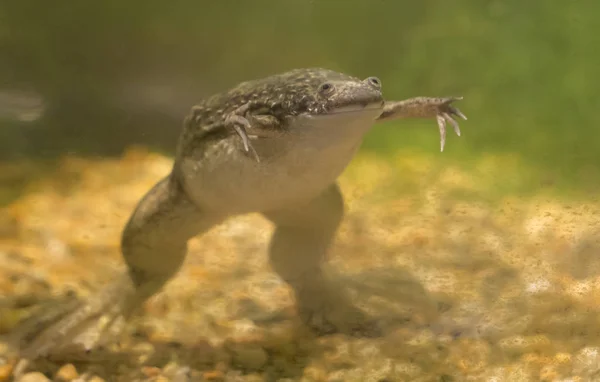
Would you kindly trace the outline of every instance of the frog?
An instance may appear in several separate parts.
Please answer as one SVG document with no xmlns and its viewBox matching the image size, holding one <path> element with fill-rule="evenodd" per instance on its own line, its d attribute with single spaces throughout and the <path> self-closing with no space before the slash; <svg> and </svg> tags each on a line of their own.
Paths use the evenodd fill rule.
<svg viewBox="0 0 600 382">
<path fill-rule="evenodd" d="M 293 292 L 297 314 L 303 324 L 318 335 L 338 333 L 355 336 L 378 336 L 381 332 L 375 319 L 352 303 L 347 294 L 327 277 L 323 269 L 330 249 L 345 215 L 346 205 L 338 179 L 358 152 L 367 133 L 378 123 L 401 119 L 424 118 L 436 120 L 440 135 L 440 150 L 444 151 L 447 125 L 452 126 L 457 136 L 461 135 L 457 119 L 468 119 L 454 104 L 463 97 L 415 97 L 399 101 L 386 101 L 383 96 L 381 79 L 374 77 L 361 78 L 324 68 L 303 68 L 244 82 L 230 89 L 206 98 L 191 108 L 184 120 L 170 172 L 157 182 L 138 203 L 122 231 L 121 250 L 126 269 L 119 277 L 82 302 L 60 313 L 52 314 L 34 325 L 36 331 L 20 344 L 21 357 L 31 359 L 57 353 L 90 327 L 97 327 L 101 317 L 109 316 L 100 334 L 118 319 L 127 319 L 151 297 L 159 293 L 181 268 L 188 252 L 188 242 L 230 219 L 244 214 L 259 213 L 274 224 L 267 252 L 270 266 Z M 98 334 L 96 339 L 85 345 L 87 350 L 93 349 L 103 336 Z"/>
</svg>

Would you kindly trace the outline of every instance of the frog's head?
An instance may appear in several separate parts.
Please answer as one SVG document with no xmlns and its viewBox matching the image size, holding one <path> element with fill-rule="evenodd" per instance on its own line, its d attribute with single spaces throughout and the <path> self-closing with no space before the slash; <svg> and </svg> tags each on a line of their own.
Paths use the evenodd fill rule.
<svg viewBox="0 0 600 382">
<path fill-rule="evenodd" d="M 300 69 L 285 73 L 276 77 L 271 88 L 267 93 L 273 98 L 269 112 L 283 122 L 286 131 L 292 134 L 297 141 L 302 137 L 312 140 L 315 146 L 330 146 L 345 143 L 359 142 L 364 134 L 369 130 L 383 110 L 384 101 L 381 89 L 381 81 L 375 77 L 361 79 L 326 69 Z"/>
<path fill-rule="evenodd" d="M 369 77 L 365 79 L 356 78 L 348 75 L 325 69 L 303 69 L 295 70 L 282 74 L 269 93 L 274 95 L 273 104 L 277 108 L 281 109 L 282 114 L 291 116 L 310 115 L 315 116 L 351 112 L 356 112 L 372 110 L 381 110 L 384 102 L 381 90 L 381 81 L 375 77 Z"/>
<path fill-rule="evenodd" d="M 240 84 L 229 98 L 234 100 L 234 107 L 253 101 L 258 105 L 250 111 L 255 117 L 263 115 L 277 118 L 281 128 L 252 129 L 249 134 L 265 138 L 281 138 L 287 142 L 293 142 L 292 146 L 300 146 L 305 144 L 312 150 L 344 146 L 349 147 L 359 145 L 363 135 L 370 129 L 382 112 L 384 104 L 380 81 L 377 77 L 358 78 L 326 69 L 298 69 L 264 79 Z M 289 145 L 279 142 L 277 146 L 283 148 Z"/>
</svg>

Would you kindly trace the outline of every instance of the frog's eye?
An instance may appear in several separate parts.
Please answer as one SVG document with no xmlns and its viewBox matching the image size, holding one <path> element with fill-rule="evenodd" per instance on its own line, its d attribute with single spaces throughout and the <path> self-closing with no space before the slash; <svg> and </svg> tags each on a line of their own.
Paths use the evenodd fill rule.
<svg viewBox="0 0 600 382">
<path fill-rule="evenodd" d="M 372 86 L 377 89 L 381 89 L 381 82 L 379 78 L 375 77 L 369 77 L 368 79 L 367 77 L 367 82 Z"/>
<path fill-rule="evenodd" d="M 334 85 L 332 83 L 326 82 L 319 86 L 319 93 L 323 94 L 324 95 L 328 95 L 332 93 L 335 89 Z"/>
</svg>

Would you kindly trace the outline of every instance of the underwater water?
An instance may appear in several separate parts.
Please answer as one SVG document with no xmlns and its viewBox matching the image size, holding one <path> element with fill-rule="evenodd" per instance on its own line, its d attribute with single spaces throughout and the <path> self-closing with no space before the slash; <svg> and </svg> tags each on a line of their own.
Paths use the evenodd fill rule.
<svg viewBox="0 0 600 382">
<path fill-rule="evenodd" d="M 302 324 L 292 289 L 274 272 L 267 255 L 274 224 L 257 213 L 232 218 L 189 241 L 188 254 L 178 274 L 125 323 L 117 339 L 88 352 L 78 349 L 30 361 L 18 381 L 600 381 L 600 203 L 596 194 L 600 185 L 599 80 L 600 27 L 594 21 L 600 5 L 591 1 L 521 3 L 513 0 L 440 2 L 318 1 L 200 2 L 189 5 L 110 1 L 96 4 L 66 3 L 49 9 L 33 2 L 0 4 L 0 305 L 0 381 L 10 381 L 20 355 L 11 338 L 30 318 L 91 296 L 125 270 L 120 246 L 123 229 L 138 202 L 155 183 L 170 173 L 184 117 L 196 102 L 242 82 L 295 68 L 324 67 L 363 78 L 378 76 L 386 100 L 399 100 L 417 96 L 464 96 L 456 105 L 469 119 L 461 122 L 461 138 L 449 131 L 444 152 L 440 152 L 436 119 L 405 119 L 374 126 L 360 151 L 338 181 L 347 209 L 324 267 L 330 282 L 384 329 L 375 337 L 337 333 L 318 335 Z M 327 292 L 315 287 L 315 297 Z"/>
</svg>

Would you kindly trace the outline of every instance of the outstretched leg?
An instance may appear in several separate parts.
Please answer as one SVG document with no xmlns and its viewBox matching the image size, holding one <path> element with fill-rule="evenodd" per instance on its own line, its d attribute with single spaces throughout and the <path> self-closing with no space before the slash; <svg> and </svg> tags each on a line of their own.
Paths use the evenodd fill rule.
<svg viewBox="0 0 600 382">
<path fill-rule="evenodd" d="M 294 290 L 299 314 L 305 323 L 320 334 L 339 332 L 355 335 L 365 335 L 370 336 L 378 334 L 378 330 L 362 311 L 353 306 L 341 288 L 327 278 L 321 267 L 344 214 L 344 205 L 343 198 L 337 185 L 333 184 L 316 198 L 298 203 L 282 210 L 264 212 L 265 216 L 276 224 L 276 228 L 270 243 L 270 261 L 273 268 Z"/>
<path fill-rule="evenodd" d="M 92 348 L 101 336 L 116 319 L 128 316 L 147 299 L 159 291 L 169 279 L 173 277 L 183 263 L 187 250 L 187 242 L 190 238 L 206 231 L 221 221 L 221 217 L 202 211 L 189 200 L 173 177 L 167 177 L 155 185 L 139 203 L 123 232 L 122 239 L 122 251 L 129 272 L 69 312 L 60 313 L 50 322 L 34 323 L 31 327 L 36 329 L 36 333 L 25 333 L 19 339 L 22 357 L 30 359 L 59 351 L 79 335 L 98 326 L 102 316 L 106 317 L 108 324 L 104 324 L 99 333 L 95 333 L 90 344 L 85 343 L 85 347 Z"/>
<path fill-rule="evenodd" d="M 440 134 L 440 151 L 444 150 L 446 135 L 446 122 L 450 123 L 453 127 L 456 134 L 461 135 L 460 129 L 455 117 L 459 117 L 465 120 L 468 118 L 462 112 L 452 105 L 453 102 L 463 99 L 460 97 L 447 97 L 443 98 L 425 97 L 416 97 L 400 101 L 386 101 L 384 108 L 381 114 L 376 121 L 385 121 L 404 118 L 436 118 Z"/>
</svg>

